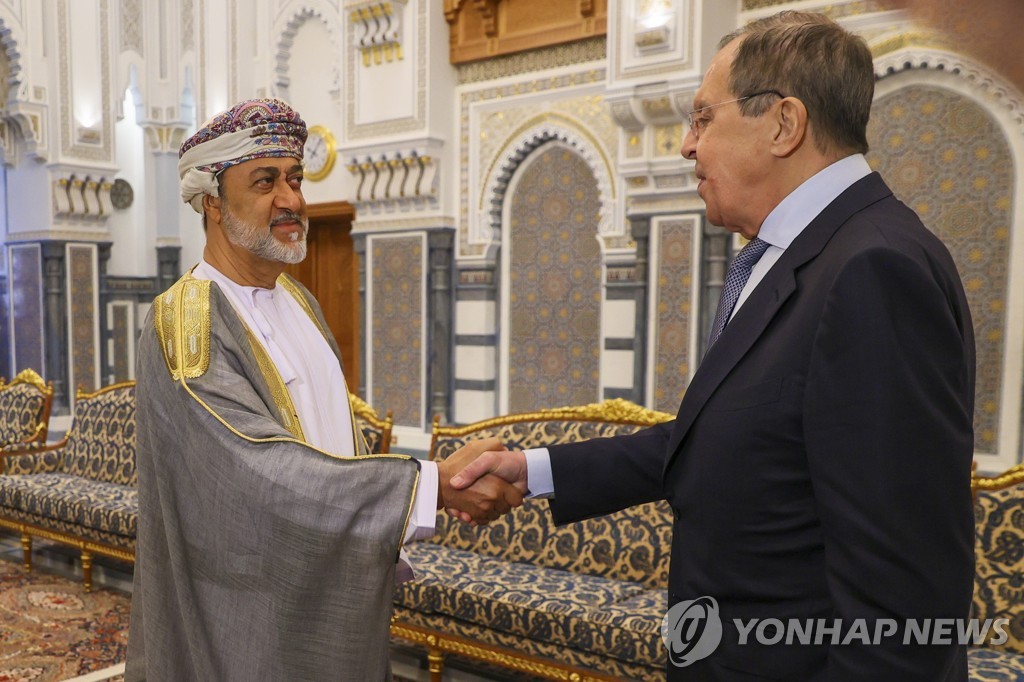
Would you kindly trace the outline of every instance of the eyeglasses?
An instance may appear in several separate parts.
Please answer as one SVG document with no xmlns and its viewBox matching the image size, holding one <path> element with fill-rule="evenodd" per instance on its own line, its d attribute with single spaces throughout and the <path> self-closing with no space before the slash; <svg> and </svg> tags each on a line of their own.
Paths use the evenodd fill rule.
<svg viewBox="0 0 1024 682">
<path fill-rule="evenodd" d="M 700 116 L 701 112 L 732 103 L 738 103 L 756 97 L 768 94 L 772 94 L 785 99 L 785 95 L 778 91 L 771 89 L 757 92 L 734 99 L 702 107 L 692 111 L 687 114 L 687 118 L 690 131 L 698 140 L 702 132 L 711 119 L 705 116 Z"/>
</svg>

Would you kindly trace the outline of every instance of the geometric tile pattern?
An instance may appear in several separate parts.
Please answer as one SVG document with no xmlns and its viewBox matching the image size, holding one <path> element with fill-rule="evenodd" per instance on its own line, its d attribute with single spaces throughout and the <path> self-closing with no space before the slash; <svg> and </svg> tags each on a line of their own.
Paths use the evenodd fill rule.
<svg viewBox="0 0 1024 682">
<path fill-rule="evenodd" d="M 510 253 L 509 390 L 509 412 L 521 412 L 542 408 L 592 403 L 598 399 L 602 262 L 596 233 L 599 220 L 600 200 L 596 177 L 581 156 L 558 144 L 533 151 L 538 157 L 526 161 L 519 171 L 522 175 L 511 199 L 510 223 L 506 253 Z"/>
<path fill-rule="evenodd" d="M 11 373 L 16 373 L 24 369 L 32 369 L 44 375 L 44 358 L 43 345 L 45 337 L 43 328 L 42 271 L 42 259 L 40 244 L 24 244 L 9 246 L 9 301 L 10 305 L 14 354 Z"/>
<path fill-rule="evenodd" d="M 694 230 L 697 223 L 696 219 L 660 221 L 658 259 L 654 266 L 657 296 L 655 312 L 655 332 L 653 409 L 673 413 L 677 412 L 689 378 L 691 363 L 690 332 L 693 312 L 691 304 L 694 258 L 693 250 Z"/>
<path fill-rule="evenodd" d="M 931 85 L 911 85 L 875 100 L 867 133 L 872 150 L 868 156 L 871 166 L 879 171 L 893 190 L 949 248 L 963 281 L 972 314 L 977 347 L 977 377 L 975 419 L 975 450 L 981 453 L 996 453 L 1002 383 L 1008 283 L 1014 164 L 1006 139 L 998 124 L 982 106 L 957 93 Z"/>
<path fill-rule="evenodd" d="M 372 335 L 372 402 L 393 411 L 395 424 L 423 426 L 425 412 L 422 389 L 422 350 L 424 341 L 421 334 L 425 312 L 422 305 L 424 281 L 423 262 L 424 239 L 422 235 L 406 237 L 386 238 L 377 237 L 370 240 L 372 307 L 371 315 Z"/>
<path fill-rule="evenodd" d="M 98 321 L 96 306 L 96 266 L 97 250 L 94 245 L 80 244 L 67 244 L 68 294 L 70 313 L 68 321 L 68 339 L 71 362 L 69 384 L 71 395 L 78 386 L 88 393 L 98 389 L 96 378 L 98 370 L 98 349 L 96 344 Z"/>
</svg>

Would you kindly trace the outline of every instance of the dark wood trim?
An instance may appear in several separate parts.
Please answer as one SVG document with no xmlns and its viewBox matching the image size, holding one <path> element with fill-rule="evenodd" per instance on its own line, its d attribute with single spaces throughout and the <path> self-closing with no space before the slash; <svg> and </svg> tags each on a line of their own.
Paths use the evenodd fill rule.
<svg viewBox="0 0 1024 682">
<path fill-rule="evenodd" d="M 335 201 L 307 205 L 307 216 L 311 219 L 334 218 L 341 218 L 353 221 L 356 215 L 355 206 L 347 201 Z"/>
</svg>

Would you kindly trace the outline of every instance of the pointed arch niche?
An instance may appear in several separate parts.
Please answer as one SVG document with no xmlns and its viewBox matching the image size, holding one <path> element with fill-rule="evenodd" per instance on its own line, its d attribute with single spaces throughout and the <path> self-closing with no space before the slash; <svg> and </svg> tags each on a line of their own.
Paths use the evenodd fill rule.
<svg viewBox="0 0 1024 682">
<path fill-rule="evenodd" d="M 1019 179 L 1024 165 L 1024 120 L 1019 94 L 985 69 L 958 55 L 925 49 L 902 49 L 876 59 L 876 91 L 869 128 L 869 162 L 886 180 L 898 198 L 918 213 L 927 227 L 937 234 L 950 250 L 962 279 L 972 313 L 977 351 L 975 418 L 975 457 L 981 470 L 1000 472 L 1020 461 L 1021 395 L 1024 378 L 1024 186 Z"/>
<path fill-rule="evenodd" d="M 504 289 L 501 293 L 501 377 L 508 377 L 499 390 L 500 413 L 526 411 L 543 407 L 589 403 L 599 399 L 600 383 L 601 314 L 603 277 L 602 252 L 598 231 L 603 212 L 599 180 L 588 162 L 575 146 L 554 135 L 533 146 L 512 172 L 501 210 L 502 278 Z"/>
</svg>

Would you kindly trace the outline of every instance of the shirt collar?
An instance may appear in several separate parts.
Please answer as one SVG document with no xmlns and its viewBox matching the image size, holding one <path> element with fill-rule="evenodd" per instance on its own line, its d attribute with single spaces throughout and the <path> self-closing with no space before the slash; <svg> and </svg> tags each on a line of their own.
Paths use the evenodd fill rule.
<svg viewBox="0 0 1024 682">
<path fill-rule="evenodd" d="M 763 221 L 757 236 L 772 245 L 785 250 L 810 222 L 841 194 L 856 182 L 872 172 L 863 154 L 854 154 L 829 165 L 804 182 L 780 202 Z"/>
</svg>

